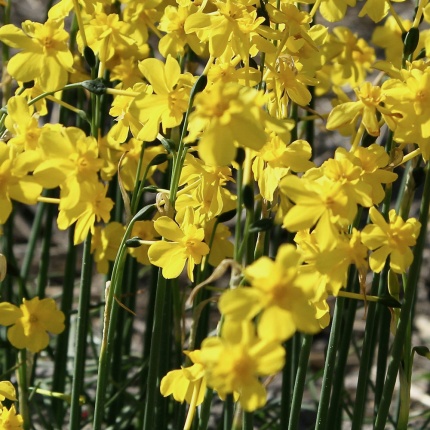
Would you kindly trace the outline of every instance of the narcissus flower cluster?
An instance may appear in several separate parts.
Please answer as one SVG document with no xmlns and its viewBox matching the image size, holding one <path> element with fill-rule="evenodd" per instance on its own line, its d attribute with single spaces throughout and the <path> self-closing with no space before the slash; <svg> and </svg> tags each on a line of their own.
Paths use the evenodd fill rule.
<svg viewBox="0 0 430 430">
<path fill-rule="evenodd" d="M 178 351 L 185 349 L 186 365 L 169 371 L 161 380 L 161 394 L 192 405 L 191 410 L 202 403 L 207 388 L 215 390 L 222 399 L 233 398 L 248 413 L 266 405 L 267 391 L 262 379 L 281 371 L 287 360 L 284 344 L 298 332 L 313 335 L 330 325 L 328 297 L 341 295 L 356 275 L 364 292 L 368 272 L 381 273 L 385 267 L 399 275 L 407 275 L 422 226 L 413 216 L 389 208 L 392 186 L 404 173 L 399 167 L 409 161 L 418 171 L 430 158 L 430 31 L 417 31 L 422 20 L 430 21 L 430 4 L 426 1 L 419 2 L 412 22 L 397 17 L 394 5 L 404 0 L 365 0 L 358 14 L 379 24 L 368 42 L 343 25 L 327 26 L 344 18 L 357 0 L 291 0 L 127 1 L 61 1 L 49 10 L 46 23 L 24 21 L 20 29 L 10 23 L 0 28 L 0 42 L 17 50 L 4 67 L 19 86 L 0 113 L 0 227 L 9 221 L 17 203 L 31 205 L 41 202 L 57 205 L 56 222 L 60 230 L 71 229 L 76 246 L 88 239 L 97 271 L 110 277 L 126 252 L 142 265 L 155 267 L 175 292 L 175 315 L 189 311 L 184 304 L 192 286 L 197 291 L 218 279 L 223 288 L 208 288 L 194 305 L 190 339 L 182 322 L 175 326 Z M 49 333 L 58 334 L 65 329 L 65 317 L 51 298 L 20 299 L 20 305 L 0 302 L 0 324 L 7 327 L 7 338 L 14 347 L 38 353 L 49 345 Z M 351 141 L 320 160 L 314 137 L 314 120 L 325 131 L 336 131 Z M 215 301 L 221 321 L 211 336 L 203 337 L 198 329 L 200 311 Z M 19 416 L 13 407 L 1 410 L 0 425 L 20 428 Z M 65 28 L 65 19 L 73 10 L 79 27 L 71 38 Z M 15 392 L 7 382 L 0 382 L 0 396 L 15 401 Z M 316 96 L 335 97 L 325 113 L 314 102 Z M 229 264 L 235 269 L 229 281 L 218 274 Z M 386 57 L 378 59 L 379 46 Z M 155 209 L 141 214 L 142 207 Z M 323 19 L 315 23 L 317 11 Z"/>
</svg>

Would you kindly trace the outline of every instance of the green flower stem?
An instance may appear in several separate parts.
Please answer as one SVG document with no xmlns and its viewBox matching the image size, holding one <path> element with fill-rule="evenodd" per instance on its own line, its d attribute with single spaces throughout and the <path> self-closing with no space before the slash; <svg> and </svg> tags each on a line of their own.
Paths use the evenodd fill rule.
<svg viewBox="0 0 430 430">
<path fill-rule="evenodd" d="M 18 354 L 19 358 L 19 365 L 17 373 L 18 385 L 19 389 L 18 392 L 19 408 L 19 412 L 23 419 L 23 430 L 31 430 L 31 421 L 28 401 L 29 395 L 29 377 L 28 373 L 27 350 L 25 349 L 21 349 Z"/>
<path fill-rule="evenodd" d="M 430 197 L 430 171 L 429 163 L 427 163 L 425 169 L 426 176 L 425 180 L 419 220 L 421 224 L 421 229 L 414 250 L 414 259 L 410 268 L 407 283 L 405 287 L 405 292 L 403 305 L 401 310 L 398 324 L 392 347 L 388 369 L 378 413 L 375 424 L 375 430 L 384 430 L 389 412 L 393 392 L 402 356 L 402 352 L 404 345 L 416 289 L 417 288 L 422 261 L 425 243 L 429 213 Z"/>
<path fill-rule="evenodd" d="M 98 378 L 94 415 L 93 430 L 100 430 L 103 422 L 106 391 L 109 377 L 109 367 L 111 359 L 115 334 L 117 325 L 116 326 L 119 305 L 115 305 L 115 298 L 121 296 L 122 283 L 125 261 L 127 254 L 126 242 L 130 236 L 134 223 L 149 210 L 153 209 L 154 205 L 150 205 L 143 208 L 135 215 L 127 226 L 115 260 L 110 284 L 106 289 L 106 294 L 103 333 L 102 341 L 99 359 Z"/>
<path fill-rule="evenodd" d="M 70 420 L 70 430 L 77 430 L 81 428 L 81 405 L 80 398 L 82 393 L 85 374 L 85 368 L 87 341 L 87 337 L 89 320 L 89 310 L 91 291 L 92 267 L 93 262 L 91 252 L 91 233 L 88 233 L 84 243 L 82 262 L 82 270 L 80 284 L 80 290 L 77 319 L 76 338 L 76 344 L 74 368 L 72 386 Z"/>
<path fill-rule="evenodd" d="M 5 106 L 11 96 L 12 81 L 6 82 L 6 79 L 10 79 L 9 75 L 7 72 L 7 64 L 10 58 L 10 48 L 6 43 L 2 43 L 2 78 L 3 76 L 2 85 L 2 105 Z M 3 15 L 2 26 L 10 24 L 11 6 L 12 0 L 6 0 Z"/>
<path fill-rule="evenodd" d="M 329 405 L 334 372 L 336 359 L 336 355 L 343 326 L 343 312 L 345 304 L 345 299 L 341 297 L 337 298 L 333 317 L 331 331 L 327 351 L 326 361 L 324 369 L 322 385 L 319 405 L 317 415 L 315 430 L 324 430 L 331 427 L 328 419 Z"/>
<path fill-rule="evenodd" d="M 183 122 L 181 134 L 179 143 L 177 153 L 173 160 L 173 164 L 172 175 L 170 185 L 170 203 L 173 207 L 175 206 L 176 196 L 178 189 L 180 176 L 185 159 L 186 154 L 188 149 L 185 145 L 184 140 L 187 132 L 188 122 L 189 116 L 193 107 L 193 102 L 195 97 L 198 92 L 202 90 L 201 86 L 204 84 L 207 79 L 206 75 L 202 74 L 197 80 L 194 85 L 191 91 L 188 105 Z"/>
<path fill-rule="evenodd" d="M 37 296 L 41 299 L 45 297 L 45 290 L 48 283 L 48 275 L 50 259 L 50 252 L 52 235 L 52 231 L 57 210 L 56 206 L 50 204 L 46 209 L 45 229 L 44 230 L 42 244 L 42 248 L 38 273 L 37 286 Z M 47 194 L 52 194 L 52 190 L 48 190 Z"/>
<path fill-rule="evenodd" d="M 294 346 L 294 337 L 285 342 L 284 346 L 286 350 L 286 361 L 282 371 L 281 403 L 280 422 L 280 428 L 287 429 L 290 416 L 291 399 L 292 395 L 293 381 L 293 372 L 294 360 L 293 356 Z"/>
<path fill-rule="evenodd" d="M 29 239 L 26 248 L 26 252 L 22 264 L 21 263 L 20 276 L 21 282 L 24 288 L 27 283 L 28 278 L 34 254 L 41 228 L 43 217 L 46 207 L 46 203 L 38 203 L 36 210 L 35 216 L 33 221 Z"/>
<path fill-rule="evenodd" d="M 243 169 L 240 163 L 237 173 L 236 183 L 237 191 L 237 197 L 236 206 L 237 210 L 236 215 L 236 222 L 234 239 L 234 260 L 240 264 L 241 264 L 240 246 L 241 240 L 241 220 L 243 200 L 243 190 L 242 186 L 243 180 Z"/>
<path fill-rule="evenodd" d="M 117 387 L 127 380 L 127 370 L 122 367 L 123 357 L 128 356 L 131 349 L 131 329 L 133 322 L 133 315 L 129 312 L 122 311 L 118 313 L 117 326 L 118 328 L 115 339 L 116 348 L 114 348 L 112 356 L 111 379 L 113 387 Z M 123 297 L 117 297 L 119 301 L 132 311 L 135 309 L 136 275 L 135 259 L 128 257 L 125 262 L 125 267 L 123 283 Z M 115 421 L 119 414 L 123 406 L 124 400 L 124 396 L 119 396 L 109 405 L 108 423 L 114 425 Z M 115 391 L 110 394 L 114 395 Z"/>
<path fill-rule="evenodd" d="M 67 90 L 72 89 L 82 88 L 82 83 L 74 83 L 72 84 L 68 84 L 64 86 L 64 87 L 54 91 L 49 92 L 45 92 L 37 96 L 29 101 L 28 104 L 30 106 L 43 99 L 49 96 L 52 96 L 58 92 Z"/>
<path fill-rule="evenodd" d="M 199 425 L 198 430 L 207 430 L 209 421 L 212 402 L 214 391 L 213 393 L 213 389 L 209 388 L 208 388 L 203 402 L 201 406 L 199 420 Z"/>
<path fill-rule="evenodd" d="M 57 338 L 57 343 L 55 356 L 53 381 L 52 386 L 52 390 L 56 392 L 64 392 L 66 384 L 67 370 L 67 362 L 69 338 L 70 334 L 70 314 L 72 309 L 73 303 L 74 284 L 77 255 L 77 249 L 74 245 L 74 224 L 68 231 L 68 249 L 66 257 L 66 262 L 63 281 L 63 291 L 61 303 L 61 310 L 65 315 L 65 329 Z M 52 397 L 52 410 L 58 428 L 62 428 L 65 412 L 64 401 Z"/>
<path fill-rule="evenodd" d="M 343 327 L 341 337 L 332 386 L 332 390 L 328 415 L 328 422 L 332 424 L 332 429 L 341 429 L 342 408 L 340 406 L 342 403 L 342 397 L 344 393 L 344 378 L 351 340 L 358 302 L 357 300 L 349 300 L 344 303 L 346 308 L 344 314 Z M 348 280 L 347 290 L 355 291 L 359 290 L 359 281 L 356 269 L 350 269 Z"/>
<path fill-rule="evenodd" d="M 383 306 L 380 311 L 378 337 L 377 336 L 378 346 L 377 359 L 376 374 L 374 394 L 375 399 L 374 414 L 374 418 L 376 418 L 382 396 L 382 394 L 387 366 L 387 358 L 389 355 L 390 331 L 391 315 L 389 309 Z"/>
<path fill-rule="evenodd" d="M 357 430 L 362 428 L 367 397 L 367 391 L 370 374 L 371 364 L 373 358 L 377 337 L 375 332 L 378 326 L 379 317 L 378 319 L 380 305 L 372 303 L 369 303 L 366 320 L 366 326 L 360 361 L 360 366 L 356 393 L 356 397 L 352 422 L 352 430 Z M 386 282 L 386 278 L 379 274 L 375 274 L 374 277 L 371 290 L 372 295 L 378 287 Z"/>
<path fill-rule="evenodd" d="M 223 429 L 226 430 L 231 430 L 232 428 L 234 416 L 234 403 L 233 394 L 228 394 L 225 400 L 224 405 L 224 422 L 223 420 L 224 425 Z"/>
<path fill-rule="evenodd" d="M 242 430 L 253 430 L 254 428 L 254 413 L 252 412 L 247 412 L 243 411 L 243 415 L 242 422 L 243 425 Z"/>
<path fill-rule="evenodd" d="M 150 266 L 150 274 L 149 295 L 147 308 L 146 327 L 153 327 L 154 316 L 155 312 L 155 304 L 157 288 L 158 274 L 159 269 L 155 266 Z M 142 359 L 143 363 L 149 363 L 151 349 L 152 335 L 152 330 L 147 329 L 144 334 Z M 140 387 L 140 399 L 144 399 L 146 395 L 148 375 L 148 365 L 146 365 L 142 372 Z M 143 428 L 145 409 L 140 407 L 136 428 L 139 429 Z M 183 421 L 178 419 L 178 423 L 182 425 Z"/>
<path fill-rule="evenodd" d="M 299 422 L 300 414 L 307 371 L 313 336 L 311 335 L 304 335 L 302 341 L 298 365 L 294 387 L 290 414 L 288 428 L 290 430 L 299 429 Z"/>
<path fill-rule="evenodd" d="M 162 339 L 164 313 L 164 309 L 166 292 L 166 281 L 163 277 L 160 268 L 158 278 L 155 302 L 154 322 L 152 328 L 152 338 L 150 352 L 148 378 L 146 396 L 145 412 L 143 430 L 153 430 L 155 422 L 155 411 L 156 399 L 159 395 L 157 388 L 158 388 L 158 381 L 159 377 L 158 373 Z"/>
</svg>

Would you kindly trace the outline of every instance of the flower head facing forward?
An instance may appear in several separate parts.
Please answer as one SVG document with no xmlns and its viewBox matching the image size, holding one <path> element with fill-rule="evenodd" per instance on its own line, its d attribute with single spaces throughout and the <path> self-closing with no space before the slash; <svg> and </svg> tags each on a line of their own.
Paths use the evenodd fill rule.
<svg viewBox="0 0 430 430">
<path fill-rule="evenodd" d="M 151 263 L 162 268 L 162 274 L 167 279 L 178 278 L 187 262 L 187 273 L 190 280 L 193 281 L 193 270 L 196 263 L 199 264 L 203 256 L 209 254 L 209 248 L 207 244 L 203 242 L 204 238 L 204 229 L 194 225 L 194 216 L 191 208 L 189 208 L 180 226 L 170 218 L 166 216 L 162 216 L 155 221 L 154 226 L 155 230 L 168 241 L 158 241 L 150 246 L 148 252 L 148 256 Z"/>
<path fill-rule="evenodd" d="M 389 222 L 387 223 L 384 218 L 374 206 L 368 212 L 373 223 L 365 227 L 362 232 L 362 241 L 369 249 L 373 251 L 369 258 L 370 268 L 377 273 L 381 272 L 389 255 L 390 257 L 390 266 L 393 271 L 397 273 L 405 273 L 407 269 L 413 261 L 413 254 L 410 247 L 415 245 L 421 226 L 418 220 L 411 218 L 405 221 L 393 209 L 389 213 Z"/>
<path fill-rule="evenodd" d="M 23 303 L 18 307 L 12 304 L 6 302 L 0 303 L 0 324 L 6 326 L 11 326 L 8 330 L 7 335 L 8 339 L 14 347 L 19 349 L 28 348 L 31 352 L 36 353 L 47 347 L 49 342 L 48 332 L 59 334 L 65 329 L 64 323 L 65 317 L 63 313 L 57 309 L 54 299 L 46 298 L 41 300 L 37 297 L 30 300 L 23 299 Z"/>
<path fill-rule="evenodd" d="M 252 411 L 263 406 L 266 402 L 266 391 L 263 385 L 259 380 L 259 376 L 266 376 L 277 373 L 283 367 L 285 360 L 285 349 L 277 342 L 259 339 L 255 334 L 255 328 L 251 322 L 247 321 L 238 322 L 226 321 L 223 326 L 221 337 L 214 337 L 206 338 L 202 344 L 201 354 L 202 362 L 206 367 L 207 384 L 215 389 L 222 399 L 228 394 L 239 394 L 239 400 L 244 411 Z"/>
<path fill-rule="evenodd" d="M 69 37 L 68 33 L 64 30 L 64 22 L 61 20 L 48 20 L 43 24 L 27 20 L 22 25 L 22 30 L 11 24 L 5 25 L 0 29 L 0 40 L 6 44 L 13 48 L 23 50 L 11 58 L 7 66 L 8 71 L 15 79 L 23 82 L 27 82 L 36 79 L 44 91 L 54 91 L 60 89 L 66 85 L 68 78 L 68 72 L 73 72 L 73 57 L 68 47 L 67 42 Z"/>
</svg>

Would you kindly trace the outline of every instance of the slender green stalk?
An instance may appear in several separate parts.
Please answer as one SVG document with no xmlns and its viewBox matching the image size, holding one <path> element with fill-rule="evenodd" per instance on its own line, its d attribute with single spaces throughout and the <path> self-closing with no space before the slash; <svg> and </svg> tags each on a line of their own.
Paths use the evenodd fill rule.
<svg viewBox="0 0 430 430">
<path fill-rule="evenodd" d="M 286 352 L 286 361 L 282 371 L 281 403 L 280 422 L 280 428 L 287 429 L 290 416 L 291 399 L 292 393 L 292 388 L 294 383 L 293 378 L 293 371 L 292 371 L 294 363 L 293 356 L 294 342 L 294 338 L 290 338 L 284 345 Z"/>
<path fill-rule="evenodd" d="M 374 412 L 374 417 L 375 419 L 379 409 L 379 405 L 381 400 L 387 366 L 387 358 L 389 355 L 390 328 L 391 316 L 389 309 L 383 306 L 381 312 L 379 319 L 378 338 L 377 336 L 378 344 L 378 350 L 376 370 L 376 374 L 374 395 L 375 399 Z"/>
<path fill-rule="evenodd" d="M 155 312 L 155 304 L 157 289 L 158 273 L 159 269 L 155 266 L 151 266 L 149 289 L 149 295 L 147 307 L 146 323 L 147 327 L 153 327 L 154 316 Z M 149 363 L 152 339 L 152 330 L 146 329 L 143 341 L 143 348 L 142 361 Z M 142 372 L 140 387 L 140 400 L 142 404 L 146 396 L 148 375 L 148 366 L 146 366 Z M 139 411 L 138 422 L 135 428 L 139 429 L 143 428 L 145 409 L 141 407 Z M 178 419 L 178 423 L 183 423 L 183 421 Z"/>
<path fill-rule="evenodd" d="M 70 420 L 70 430 L 77 430 L 81 428 L 81 405 L 80 398 L 83 392 L 83 384 L 85 377 L 85 368 L 86 356 L 87 338 L 89 319 L 89 310 L 91 291 L 92 269 L 91 240 L 91 233 L 88 233 L 84 243 L 82 262 L 82 269 L 80 285 L 80 292 L 77 317 L 76 340 L 75 359 L 72 386 Z"/>
<path fill-rule="evenodd" d="M 243 414 L 242 423 L 243 425 L 242 430 L 253 430 L 254 428 L 254 414 L 251 412 L 245 412 L 244 410 Z"/>
<path fill-rule="evenodd" d="M 366 322 L 366 326 L 360 362 L 360 366 L 356 392 L 356 396 L 353 415 L 352 426 L 352 430 L 356 430 L 361 429 L 364 418 L 365 407 L 367 398 L 367 393 L 371 364 L 376 344 L 376 330 L 378 319 L 378 303 L 369 303 L 368 306 Z M 382 278 L 379 274 L 375 274 L 374 277 L 370 294 L 375 295 L 377 286 L 383 284 L 382 279 L 386 280 L 386 278 Z"/>
<path fill-rule="evenodd" d="M 205 398 L 202 404 L 200 412 L 199 421 L 199 425 L 198 429 L 201 430 L 206 430 L 208 427 L 213 396 L 213 389 L 208 388 L 206 392 Z"/>
<path fill-rule="evenodd" d="M 241 224 L 242 220 L 241 220 L 243 200 L 242 186 L 243 178 L 243 171 L 242 164 L 240 164 L 237 173 L 236 183 L 237 189 L 237 194 L 236 209 L 237 207 L 236 216 L 236 220 L 234 250 L 234 257 L 235 261 L 241 264 L 240 246 L 241 240 Z"/>
<path fill-rule="evenodd" d="M 58 335 L 55 357 L 54 368 L 54 372 L 52 390 L 56 392 L 64 392 L 66 385 L 67 369 L 66 365 L 67 361 L 70 330 L 70 314 L 72 309 L 77 255 L 76 248 L 74 244 L 74 225 L 68 230 L 68 250 L 66 256 L 66 262 L 63 281 L 63 290 L 61 302 L 61 310 L 65 315 L 65 329 L 62 333 Z M 62 427 L 65 413 L 65 408 L 63 400 L 52 398 L 52 409 L 58 429 Z"/>
<path fill-rule="evenodd" d="M 158 373 L 161 347 L 162 342 L 160 341 L 162 338 L 164 310 L 166 291 L 166 281 L 159 270 L 155 303 L 154 322 L 152 328 L 152 337 L 149 361 L 149 367 L 146 397 L 144 423 L 143 430 L 150 430 L 154 429 L 155 419 L 155 411 L 156 397 L 160 395 L 157 390 L 158 386 L 157 382 L 159 377 Z"/>
<path fill-rule="evenodd" d="M 2 43 L 2 78 L 3 76 L 2 85 L 2 104 L 4 107 L 7 103 L 11 95 L 12 82 L 10 81 L 8 82 L 5 80 L 10 79 L 7 70 L 7 64 L 10 58 L 10 51 L 9 47 L 6 43 Z M 11 10 L 11 6 L 12 0 L 6 0 L 3 12 L 3 16 L 2 25 L 10 24 Z"/>
<path fill-rule="evenodd" d="M 224 405 L 224 419 L 223 421 L 224 425 L 223 429 L 226 430 L 231 430 L 233 424 L 234 414 L 234 401 L 233 396 L 232 394 L 228 394 L 225 400 Z"/>
<path fill-rule="evenodd" d="M 143 208 L 135 215 L 127 226 L 119 248 L 112 272 L 112 278 L 110 284 L 107 284 L 106 293 L 106 300 L 104 318 L 103 335 L 99 359 L 98 378 L 94 416 L 93 430 L 97 430 L 101 429 L 103 420 L 107 386 L 109 377 L 109 368 L 111 360 L 115 334 L 117 325 L 118 306 L 114 300 L 121 295 L 123 274 L 124 270 L 125 260 L 127 253 L 126 243 L 131 233 L 135 221 L 149 212 L 152 213 L 153 205 L 150 205 Z"/>
<path fill-rule="evenodd" d="M 185 145 L 184 141 L 187 131 L 188 123 L 188 119 L 192 109 L 195 96 L 199 92 L 203 89 L 206 84 L 207 79 L 206 75 L 203 75 L 198 78 L 193 87 L 190 94 L 190 97 L 187 109 L 182 126 L 181 134 L 177 152 L 174 158 L 172 174 L 170 185 L 170 204 L 174 207 L 176 199 L 176 195 L 178 190 L 180 176 L 185 159 L 186 154 L 188 149 Z"/>
<path fill-rule="evenodd" d="M 341 429 L 342 411 L 341 405 L 344 391 L 344 380 L 350 344 L 352 337 L 353 329 L 358 301 L 356 300 L 347 300 L 345 303 L 345 307 L 343 327 L 339 349 L 334 374 L 330 404 L 328 416 L 328 422 L 332 424 L 334 429 Z M 350 271 L 348 282 L 347 291 L 351 291 L 355 292 L 359 290 L 359 282 L 356 269 Z"/>
<path fill-rule="evenodd" d="M 35 216 L 33 221 L 29 239 L 26 246 L 26 251 L 20 270 L 20 276 L 22 284 L 26 286 L 34 254 L 41 228 L 43 217 L 46 207 L 47 203 L 38 203 L 36 210 Z"/>
<path fill-rule="evenodd" d="M 398 324 L 392 347 L 388 369 L 378 413 L 375 424 L 375 430 L 382 430 L 385 428 L 398 371 L 402 355 L 402 351 L 404 344 L 410 317 L 416 289 L 417 288 L 425 243 L 429 213 L 430 197 L 430 168 L 428 162 L 425 168 L 426 177 L 424 186 L 419 219 L 421 226 L 421 230 L 414 249 L 414 259 L 410 268 L 405 292 L 403 305 L 401 310 Z"/>
<path fill-rule="evenodd" d="M 18 384 L 19 388 L 18 392 L 19 408 L 19 412 L 23 419 L 23 430 L 30 430 L 31 426 L 31 422 L 29 406 L 28 402 L 29 394 L 29 380 L 31 375 L 27 374 L 30 368 L 27 361 L 27 349 L 21 349 L 18 354 L 19 358 L 19 365 L 17 373 Z"/>
<path fill-rule="evenodd" d="M 57 209 L 54 205 L 50 204 L 46 209 L 46 215 L 45 226 L 42 243 L 42 249 L 39 268 L 38 272 L 37 289 L 37 296 L 41 299 L 45 297 L 45 290 L 48 283 L 48 274 L 50 259 L 50 249 L 51 245 L 52 235 L 53 226 Z"/>
<path fill-rule="evenodd" d="M 338 347 L 339 342 L 342 329 L 343 319 L 343 312 L 346 299 L 339 297 L 336 300 L 335 310 L 332 321 L 331 331 L 327 351 L 326 362 L 325 364 L 323 378 L 319 405 L 317 415 L 315 430 L 324 430 L 329 428 L 328 418 L 329 406 L 332 384 Z"/>
<path fill-rule="evenodd" d="M 313 337 L 312 335 L 304 335 L 302 341 L 297 370 L 292 399 L 290 415 L 289 419 L 288 430 L 299 429 L 299 421 L 302 402 L 309 360 Z"/>
<path fill-rule="evenodd" d="M 158 379 L 154 388 L 154 393 L 155 404 L 151 412 L 155 417 L 155 426 L 152 428 L 168 428 L 169 404 L 173 402 L 172 397 L 162 397 L 160 391 L 160 380 L 173 367 L 178 368 L 182 361 L 182 345 L 180 337 L 178 346 L 178 339 L 174 339 L 172 327 L 180 325 L 180 321 L 174 321 L 173 302 L 174 291 L 178 292 L 177 279 L 166 281 L 166 290 L 163 307 L 161 334 L 155 338 L 160 344 L 160 349 L 156 372 L 158 375 Z M 171 348 L 174 344 L 176 347 Z M 162 343 L 159 339 L 163 339 Z M 180 314 L 179 318 L 183 317 Z M 149 372 L 152 372 L 150 367 Z"/>
</svg>

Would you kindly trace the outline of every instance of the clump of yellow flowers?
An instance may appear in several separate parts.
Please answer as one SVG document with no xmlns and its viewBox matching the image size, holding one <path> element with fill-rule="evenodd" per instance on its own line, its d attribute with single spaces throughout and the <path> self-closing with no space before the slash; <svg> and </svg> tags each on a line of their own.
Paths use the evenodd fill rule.
<svg viewBox="0 0 430 430">
<path fill-rule="evenodd" d="M 18 397 L 11 382 L 0 382 L 0 402 L 20 402 L 20 407 L 0 405 L 0 428 L 29 428 L 29 390 L 37 377 L 38 353 L 44 350 L 54 362 L 51 414 L 59 428 L 69 414 L 73 430 L 84 424 L 80 401 L 84 390 L 93 393 L 90 428 L 114 427 L 125 417 L 134 416 L 120 425 L 147 430 L 170 428 L 185 419 L 184 429 L 206 429 L 213 391 L 224 401 L 224 428 L 253 429 L 252 412 L 265 407 L 272 378 L 283 371 L 281 426 L 296 429 L 312 337 L 324 329 L 331 334 L 317 423 L 317 428 L 341 428 L 342 415 L 330 398 L 340 399 L 343 383 L 330 372 L 343 376 L 350 347 L 356 308 L 343 303 L 357 299 L 369 306 L 369 318 L 360 358 L 361 367 L 353 414 L 357 429 L 363 422 L 373 356 L 380 362 L 372 420 L 378 430 L 384 428 L 397 373 L 401 382 L 397 428 L 406 428 L 413 355 L 411 321 L 428 217 L 430 135 L 430 31 L 419 26 L 430 24 L 430 1 L 417 0 L 409 21 L 396 13 L 398 0 L 287 0 L 61 0 L 47 10 L 45 23 L 26 20 L 18 27 L 7 21 L 0 28 L 4 67 L 4 105 L 0 110 L 0 277 L 1 286 L 0 321 L 5 344 L 14 347 L 6 360 L 10 370 L 16 357 Z M 49 244 L 45 243 L 36 294 L 29 283 L 29 267 L 41 230 L 49 241 L 53 227 L 70 232 L 61 310 L 45 290 L 49 285 Z M 14 216 L 25 204 L 39 207 L 22 270 L 14 255 Z M 376 29 L 368 40 L 339 21 L 354 13 L 362 20 L 372 20 Z M 341 134 L 342 144 L 322 154 L 316 131 Z M 145 349 L 135 358 L 134 322 L 145 314 Z M 71 283 L 77 247 L 83 244 L 80 292 Z M 97 376 L 86 385 L 86 354 L 98 362 Z M 106 288 L 91 288 L 94 262 L 94 270 L 106 276 Z M 69 325 L 72 314 L 77 313 L 76 343 L 70 342 Z M 423 181 L 420 221 L 412 202 Z M 332 98 L 331 109 L 314 103 L 320 97 Z M 137 413 L 125 413 L 131 399 L 139 404 Z M 135 299 L 141 292 L 147 300 L 144 312 Z M 135 374 L 142 380 L 137 397 L 135 390 Z M 8 20 L 10 2 L 0 2 Z M 377 350 L 374 332 L 384 340 Z M 49 338 L 62 333 L 57 346 Z M 389 307 L 393 340 L 389 338 Z M 66 373 L 72 358 L 73 376 Z M 76 310 L 72 298 L 80 296 Z"/>
</svg>

